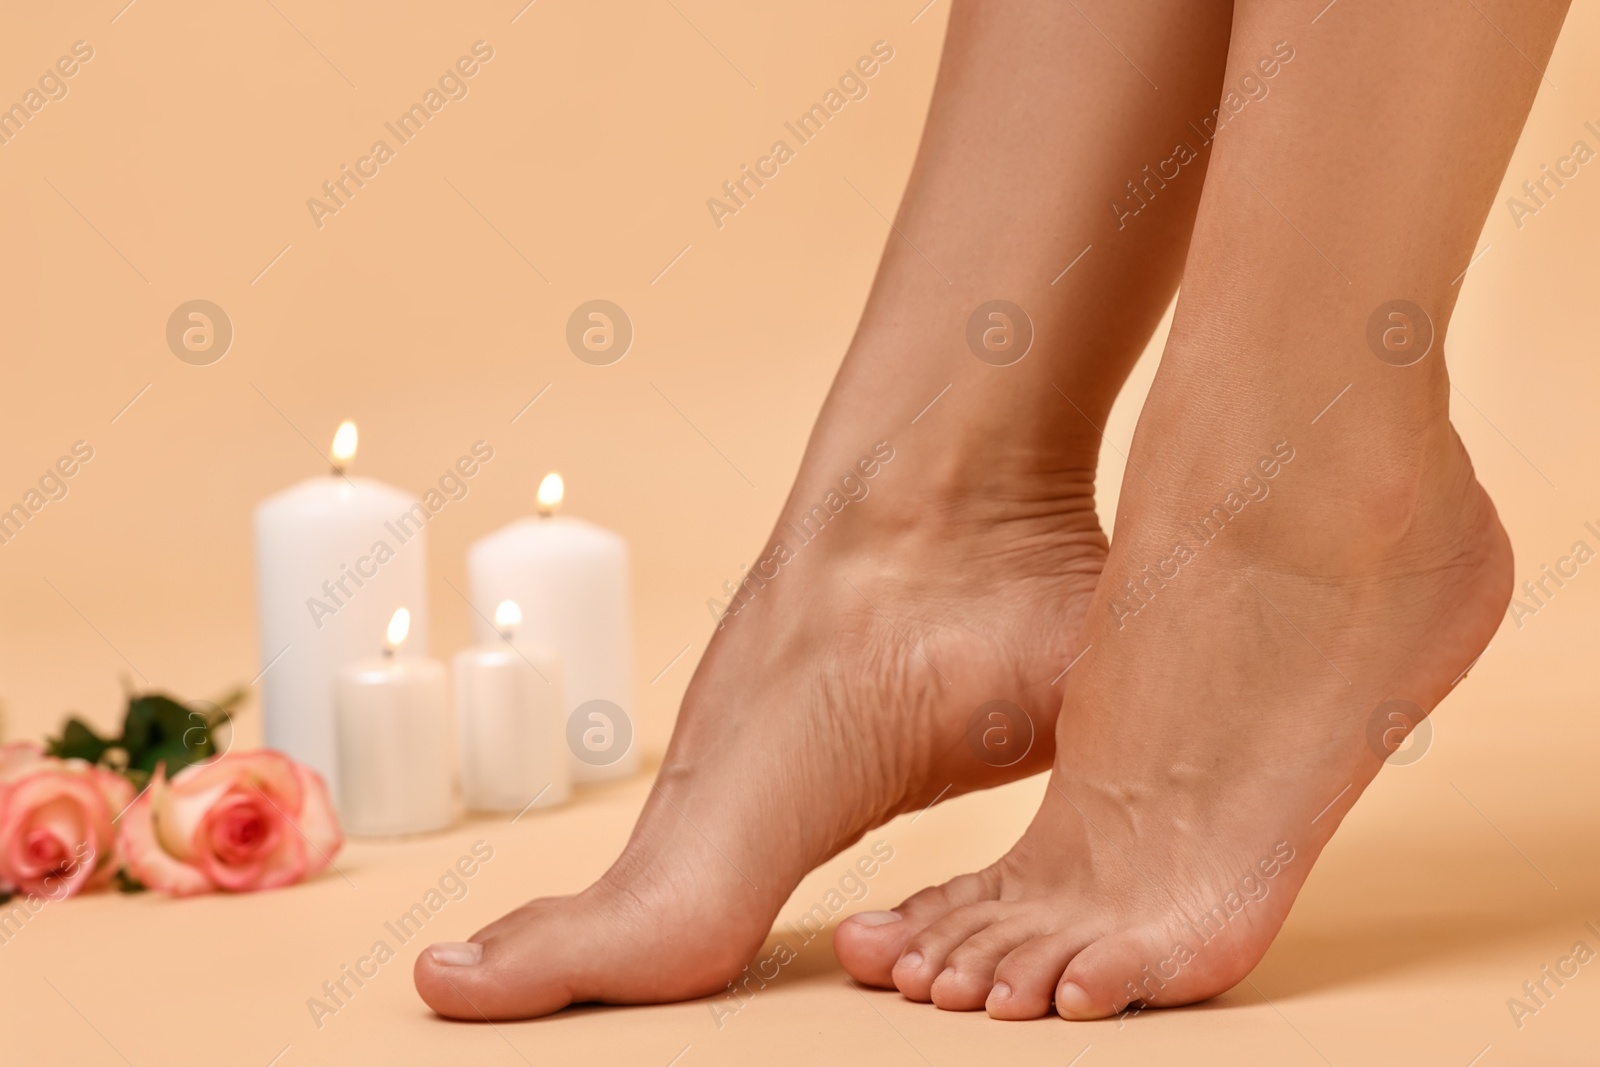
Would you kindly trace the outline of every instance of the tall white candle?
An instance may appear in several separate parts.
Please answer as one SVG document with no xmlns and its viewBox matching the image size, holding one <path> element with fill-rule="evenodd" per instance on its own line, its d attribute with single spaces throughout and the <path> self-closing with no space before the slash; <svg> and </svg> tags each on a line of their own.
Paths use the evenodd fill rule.
<svg viewBox="0 0 1600 1067">
<path fill-rule="evenodd" d="M 519 632 L 532 644 L 552 650 L 562 662 L 566 699 L 565 731 L 574 780 L 581 783 L 622 778 L 637 771 L 639 758 L 636 741 L 628 546 L 620 535 L 580 519 L 556 514 L 563 492 L 559 475 L 548 475 L 539 488 L 540 515 L 519 519 L 476 542 L 469 551 L 468 560 L 478 643 L 487 645 L 496 635 L 487 613 L 501 600 L 514 600 L 521 606 L 525 622 Z"/>
<path fill-rule="evenodd" d="M 515 601 L 505 600 L 496 608 L 494 621 L 500 632 L 492 645 L 464 649 L 455 657 L 454 672 L 463 800 L 470 810 L 512 812 L 561 804 L 569 798 L 571 775 L 565 737 L 565 705 L 560 661 L 546 651 L 516 639 L 522 615 Z"/>
<path fill-rule="evenodd" d="M 345 831 L 358 836 L 398 835 L 424 832 L 448 827 L 455 818 L 447 680 L 443 663 L 423 657 L 400 658 L 394 654 L 404 644 L 410 619 L 406 608 L 399 608 L 389 623 L 387 653 L 381 658 L 359 661 L 343 668 L 335 680 L 334 714 L 340 785 L 340 816 Z"/>
<path fill-rule="evenodd" d="M 347 477 L 342 471 L 356 452 L 355 424 L 344 423 L 335 438 L 332 474 L 305 480 L 260 503 L 254 515 L 260 656 L 264 672 L 263 717 L 265 743 L 320 772 L 334 797 L 340 796 L 332 709 L 334 677 L 345 664 L 372 655 L 375 639 L 397 608 L 409 604 L 418 614 L 405 655 L 426 655 L 428 641 L 425 512 L 413 496 L 369 479 Z"/>
</svg>

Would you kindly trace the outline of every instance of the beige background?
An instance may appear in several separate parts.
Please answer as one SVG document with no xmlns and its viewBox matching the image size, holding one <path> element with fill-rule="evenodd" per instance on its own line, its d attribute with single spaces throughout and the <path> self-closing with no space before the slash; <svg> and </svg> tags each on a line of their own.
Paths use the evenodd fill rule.
<svg viewBox="0 0 1600 1067">
<path fill-rule="evenodd" d="M 19 98 L 78 39 L 96 55 L 0 154 L 0 348 L 7 356 L 0 448 L 0 506 L 10 506 L 80 438 L 96 457 L 0 554 L 0 686 L 6 740 L 40 735 L 70 709 L 110 726 L 126 684 L 204 697 L 257 675 L 249 513 L 258 499 L 325 466 L 321 454 L 340 418 L 361 423 L 360 472 L 420 492 L 476 439 L 491 441 L 497 457 L 431 525 L 433 654 L 443 657 L 468 641 L 464 553 L 470 541 L 526 510 L 544 470 L 564 471 L 572 511 L 622 531 L 634 545 L 641 738 L 657 753 L 711 625 L 705 607 L 764 537 L 854 324 L 912 159 L 938 59 L 946 3 L 752 5 L 713 0 L 418 5 L 116 1 L 0 15 L 0 104 Z M 409 987 L 410 946 L 319 1032 L 304 1001 L 357 957 L 478 837 L 498 850 L 467 895 L 435 918 L 427 939 L 458 937 L 531 895 L 579 888 L 615 854 L 645 793 L 640 781 L 585 794 L 566 810 L 395 845 L 352 845 L 336 874 L 279 894 L 182 902 L 105 896 L 53 906 L 0 950 L 0 1023 L 20 1062 L 418 1062 L 451 1059 L 668 1063 L 810 1060 L 1064 1063 L 1090 1043 L 1086 1065 L 1182 1055 L 1192 1061 L 1468 1064 L 1592 1062 L 1600 971 L 1591 965 L 1519 1031 L 1504 1002 L 1600 922 L 1594 661 L 1600 582 L 1588 567 L 1520 630 L 1510 623 L 1442 712 L 1426 759 L 1384 772 L 1328 851 L 1279 941 L 1249 983 L 1208 1006 L 1117 1023 L 1001 1025 L 851 991 L 822 941 L 720 1030 L 708 1004 L 572 1013 L 537 1023 L 467 1028 L 432 1020 Z M 1593 163 L 1519 229 L 1503 200 L 1600 124 L 1600 7 L 1577 1 L 1468 277 L 1449 340 L 1458 425 L 1514 537 L 1519 583 L 1600 524 L 1600 366 L 1593 353 L 1600 172 Z M 1036 781 L 956 802 L 880 831 L 897 852 L 861 907 L 885 907 L 922 884 L 994 859 L 1021 830 L 1042 786 Z M 704 204 L 879 39 L 896 55 L 826 130 L 719 231 Z M 304 205 L 479 39 L 496 57 L 320 231 Z M 585 366 L 564 347 L 567 314 L 595 296 L 621 303 L 637 328 L 632 351 L 613 367 Z M 225 307 L 237 332 L 228 356 L 208 368 L 184 365 L 165 347 L 165 321 L 177 304 L 201 296 Z M 1154 357 L 1146 357 L 1107 432 L 1125 448 Z M 797 892 L 792 910 L 805 911 L 839 874 L 827 866 Z M 1106 452 L 1102 514 L 1112 512 L 1121 457 Z M 240 725 L 241 744 L 259 736 L 253 704 Z"/>
</svg>

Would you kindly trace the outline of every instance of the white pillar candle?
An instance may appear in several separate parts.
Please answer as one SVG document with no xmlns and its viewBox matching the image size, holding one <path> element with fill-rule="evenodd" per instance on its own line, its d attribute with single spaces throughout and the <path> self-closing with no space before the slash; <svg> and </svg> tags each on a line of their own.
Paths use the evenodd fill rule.
<svg viewBox="0 0 1600 1067">
<path fill-rule="evenodd" d="M 402 658 L 394 654 L 404 644 L 410 613 L 400 607 L 390 622 L 386 656 L 347 665 L 335 680 L 334 714 L 340 785 L 340 818 L 347 833 L 360 836 L 401 835 L 447 828 L 455 820 L 447 684 L 444 664 L 422 657 Z"/>
<path fill-rule="evenodd" d="M 485 613 L 503 600 L 517 601 L 525 619 L 519 633 L 533 644 L 553 651 L 561 662 L 565 685 L 565 733 L 575 782 L 596 782 L 628 776 L 638 769 L 634 700 L 628 546 L 620 535 L 580 519 L 555 514 L 562 497 L 561 479 L 552 473 L 539 487 L 540 515 L 519 519 L 474 543 L 468 557 L 473 602 L 479 609 L 475 632 L 480 645 L 494 640 L 495 630 Z"/>
<path fill-rule="evenodd" d="M 522 617 L 518 604 L 507 599 L 497 607 L 494 621 L 500 633 L 493 644 L 463 650 L 455 657 L 454 672 L 463 800 L 469 810 L 511 812 L 558 805 L 569 799 L 571 775 L 565 737 L 565 708 L 560 661 L 547 652 L 515 638 Z"/>
<path fill-rule="evenodd" d="M 333 797 L 339 797 L 332 708 L 334 677 L 343 666 L 373 653 L 375 639 L 397 608 L 408 604 L 418 612 L 407 654 L 427 654 L 427 555 L 423 508 L 413 496 L 372 480 L 345 476 L 342 471 L 355 452 L 356 426 L 348 422 L 340 426 L 332 453 L 334 473 L 301 482 L 260 503 L 254 515 L 260 653 L 262 668 L 264 742 L 322 774 Z"/>
</svg>

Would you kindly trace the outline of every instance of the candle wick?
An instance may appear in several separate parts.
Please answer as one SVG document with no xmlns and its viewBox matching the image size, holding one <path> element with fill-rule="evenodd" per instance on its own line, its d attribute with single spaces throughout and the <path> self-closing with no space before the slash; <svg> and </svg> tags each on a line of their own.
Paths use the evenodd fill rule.
<svg viewBox="0 0 1600 1067">
<path fill-rule="evenodd" d="M 514 630 L 510 627 L 507 627 L 500 629 L 499 633 L 503 640 L 509 643 L 513 640 Z"/>
<path fill-rule="evenodd" d="M 340 477 L 344 477 L 344 466 L 335 463 L 332 467 L 332 472 L 333 476 Z"/>
<path fill-rule="evenodd" d="M 383 658 L 387 660 L 394 658 L 396 649 L 392 646 L 386 645 L 383 650 Z"/>
</svg>

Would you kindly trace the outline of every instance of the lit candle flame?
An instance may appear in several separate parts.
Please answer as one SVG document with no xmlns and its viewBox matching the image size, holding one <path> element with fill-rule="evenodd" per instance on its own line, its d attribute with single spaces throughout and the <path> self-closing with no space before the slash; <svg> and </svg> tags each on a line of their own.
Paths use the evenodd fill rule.
<svg viewBox="0 0 1600 1067">
<path fill-rule="evenodd" d="M 512 635 L 513 630 L 522 622 L 523 615 L 519 606 L 515 601 L 507 599 L 501 602 L 497 607 L 494 614 L 494 622 L 503 637 L 509 639 Z"/>
<path fill-rule="evenodd" d="M 560 505 L 564 496 L 564 482 L 560 474 L 555 472 L 550 472 L 542 479 L 537 492 L 537 500 L 539 513 L 544 516 L 553 515 Z"/>
<path fill-rule="evenodd" d="M 337 427 L 330 452 L 330 456 L 335 473 L 341 473 L 356 453 L 358 441 L 358 434 L 356 425 L 353 421 L 345 420 Z"/>
<path fill-rule="evenodd" d="M 386 651 L 390 654 L 396 651 L 406 639 L 409 632 L 411 619 L 409 609 L 402 607 L 396 610 L 392 616 L 387 628 L 386 641 Z"/>
</svg>

